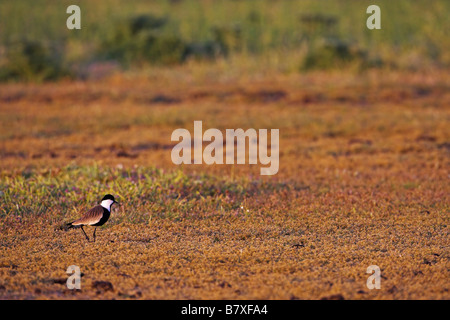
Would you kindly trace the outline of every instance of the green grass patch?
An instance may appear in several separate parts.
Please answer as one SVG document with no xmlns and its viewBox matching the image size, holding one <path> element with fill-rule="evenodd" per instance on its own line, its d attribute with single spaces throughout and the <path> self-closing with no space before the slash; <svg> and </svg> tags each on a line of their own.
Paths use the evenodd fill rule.
<svg viewBox="0 0 450 320">
<path fill-rule="evenodd" d="M 243 209 L 246 198 L 264 194 L 269 194 L 295 189 L 295 184 L 266 182 L 261 180 L 251 180 L 244 178 L 236 180 L 203 174 L 195 175 L 188 175 L 179 170 L 168 172 L 159 169 L 138 167 L 133 169 L 103 168 L 96 166 L 76 166 L 72 165 L 53 171 L 51 169 L 42 171 L 28 170 L 3 175 L 0 182 L 0 197 L 2 201 L 0 216 L 7 217 L 41 217 L 52 220 L 72 218 L 99 202 L 103 195 L 109 193 L 115 195 L 123 207 L 116 222 L 125 221 L 135 223 L 145 222 L 154 217 L 177 219 L 181 217 L 199 218 Z"/>
</svg>

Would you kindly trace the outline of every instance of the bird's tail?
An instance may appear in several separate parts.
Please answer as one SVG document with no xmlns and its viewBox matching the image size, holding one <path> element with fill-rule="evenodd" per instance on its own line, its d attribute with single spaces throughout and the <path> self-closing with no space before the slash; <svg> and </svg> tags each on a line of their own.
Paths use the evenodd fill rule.
<svg viewBox="0 0 450 320">
<path fill-rule="evenodd" d="M 70 223 L 66 223 L 63 227 L 66 231 L 67 230 L 78 227 L 79 226 L 71 224 L 74 222 L 68 222 Z"/>
</svg>

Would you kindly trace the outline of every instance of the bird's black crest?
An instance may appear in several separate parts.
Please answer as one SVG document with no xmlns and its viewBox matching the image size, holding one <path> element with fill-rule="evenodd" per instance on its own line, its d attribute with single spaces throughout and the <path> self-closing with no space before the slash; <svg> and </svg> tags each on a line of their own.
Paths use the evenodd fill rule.
<svg viewBox="0 0 450 320">
<path fill-rule="evenodd" d="M 108 194 L 104 196 L 102 200 L 102 201 L 107 200 L 111 200 L 115 201 L 114 195 L 113 197 L 111 194 Z"/>
</svg>

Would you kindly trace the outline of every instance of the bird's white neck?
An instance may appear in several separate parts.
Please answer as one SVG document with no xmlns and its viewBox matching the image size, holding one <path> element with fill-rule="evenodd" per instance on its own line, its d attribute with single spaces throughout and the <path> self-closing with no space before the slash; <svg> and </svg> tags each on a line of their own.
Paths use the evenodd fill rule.
<svg viewBox="0 0 450 320">
<path fill-rule="evenodd" d="M 101 202 L 101 206 L 105 208 L 110 212 L 111 211 L 111 207 L 114 202 L 113 200 L 107 199 L 108 200 L 104 200 Z"/>
</svg>

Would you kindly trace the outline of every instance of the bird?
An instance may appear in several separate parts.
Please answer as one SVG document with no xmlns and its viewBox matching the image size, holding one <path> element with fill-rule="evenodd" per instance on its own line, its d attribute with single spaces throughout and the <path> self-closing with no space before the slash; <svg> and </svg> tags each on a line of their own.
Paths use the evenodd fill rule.
<svg viewBox="0 0 450 320">
<path fill-rule="evenodd" d="M 88 211 L 80 218 L 66 224 L 67 228 L 68 229 L 80 227 L 89 243 L 91 241 L 82 227 L 87 225 L 95 227 L 93 234 L 93 242 L 95 242 L 96 237 L 95 233 L 98 226 L 101 226 L 107 222 L 110 216 L 111 208 L 114 203 L 119 203 L 115 199 L 111 194 L 106 194 L 102 199 L 100 204 L 92 208 Z"/>
</svg>

